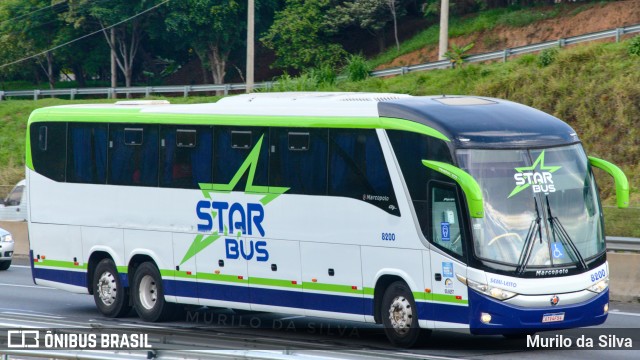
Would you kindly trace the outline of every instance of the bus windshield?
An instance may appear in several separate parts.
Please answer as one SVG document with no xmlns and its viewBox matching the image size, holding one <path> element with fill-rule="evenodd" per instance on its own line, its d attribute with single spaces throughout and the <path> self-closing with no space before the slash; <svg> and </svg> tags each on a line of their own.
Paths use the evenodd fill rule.
<svg viewBox="0 0 640 360">
<path fill-rule="evenodd" d="M 594 179 L 589 167 L 586 155 L 579 144 L 569 146 L 545 149 L 482 150 L 478 149 L 458 150 L 457 154 L 460 167 L 472 175 L 478 182 L 483 192 L 485 216 L 480 219 L 474 219 L 472 226 L 475 256 L 481 259 L 505 265 L 512 265 L 522 269 L 573 265 L 586 267 L 585 261 L 603 252 L 605 248 L 601 215 Z"/>
</svg>

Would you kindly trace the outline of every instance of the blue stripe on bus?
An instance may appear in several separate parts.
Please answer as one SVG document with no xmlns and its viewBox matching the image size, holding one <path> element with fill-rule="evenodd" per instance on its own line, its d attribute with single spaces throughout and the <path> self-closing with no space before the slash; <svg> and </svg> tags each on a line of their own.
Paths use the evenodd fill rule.
<svg viewBox="0 0 640 360">
<path fill-rule="evenodd" d="M 469 306 L 452 305 L 437 303 L 417 302 L 416 305 L 418 309 L 418 318 L 422 320 L 430 320 L 453 323 L 465 324 L 469 324 Z"/>
<path fill-rule="evenodd" d="M 164 294 L 172 296 L 199 298 L 233 302 L 250 303 L 249 298 L 256 304 L 307 309 L 312 310 L 361 315 L 373 315 L 373 298 L 347 296 L 330 294 L 310 293 L 295 291 L 258 288 L 220 284 L 190 282 L 186 281 L 163 279 Z M 465 324 L 469 323 L 469 308 L 465 306 L 459 306 L 435 303 L 417 302 L 418 314 L 420 320 L 431 320 Z M 83 272 L 39 268 L 35 267 L 32 274 L 35 278 L 83 287 L 87 286 L 87 273 Z"/>
<path fill-rule="evenodd" d="M 34 267 L 32 270 L 32 275 L 35 279 L 39 279 L 62 283 L 72 285 L 83 287 L 87 287 L 87 272 L 82 272 L 72 271 L 44 268 Z"/>
</svg>

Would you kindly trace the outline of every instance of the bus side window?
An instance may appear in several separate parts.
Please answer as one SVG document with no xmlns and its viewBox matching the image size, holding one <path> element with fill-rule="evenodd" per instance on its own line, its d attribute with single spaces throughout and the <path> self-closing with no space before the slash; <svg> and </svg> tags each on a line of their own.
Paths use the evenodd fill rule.
<svg viewBox="0 0 640 360">
<path fill-rule="evenodd" d="M 253 180 L 253 185 L 264 186 L 268 186 L 268 165 L 269 155 L 268 151 L 269 143 L 269 129 L 262 127 L 243 127 L 217 126 L 214 129 L 213 154 L 213 183 L 220 184 L 226 184 L 230 183 L 242 165 L 247 159 L 252 150 L 260 143 L 260 148 Z M 250 171 L 247 169 L 234 188 L 235 191 L 245 191 L 248 175 Z"/>
<path fill-rule="evenodd" d="M 327 141 L 328 131 L 324 129 L 303 129 L 271 128 L 270 162 L 269 171 L 269 186 L 288 187 L 287 194 L 326 195 L 327 189 L 327 168 L 328 146 Z"/>
<path fill-rule="evenodd" d="M 154 125 L 130 124 L 115 124 L 109 126 L 109 176 L 108 183 L 118 185 L 148 186 L 152 187 L 158 185 L 158 161 L 159 155 L 158 126 Z"/>
<path fill-rule="evenodd" d="M 387 165 L 375 130 L 371 129 L 354 130 L 330 129 L 329 176 L 328 193 L 332 196 L 341 196 L 353 198 L 364 201 L 378 207 L 387 212 L 396 216 L 400 215 L 397 202 L 389 174 Z"/>
<path fill-rule="evenodd" d="M 160 186 L 165 187 L 198 189 L 200 183 L 212 183 L 212 142 L 213 138 L 211 126 L 161 126 L 161 153 Z"/>
<path fill-rule="evenodd" d="M 67 124 L 62 122 L 36 122 L 31 125 L 30 132 L 31 149 L 33 164 L 35 171 L 40 174 L 55 181 L 61 182 L 65 182 L 66 164 L 67 138 Z"/>
<path fill-rule="evenodd" d="M 429 187 L 430 189 L 429 193 L 431 200 L 431 241 L 436 245 L 456 255 L 463 256 L 463 234 L 461 225 L 461 221 L 459 201 L 455 186 L 435 182 L 431 182 Z"/>
<path fill-rule="evenodd" d="M 107 151 L 107 142 L 108 128 L 106 124 L 86 123 L 69 123 L 69 139 L 67 151 L 68 155 L 67 176 L 67 182 L 80 183 L 102 184 L 106 183 Z"/>
</svg>

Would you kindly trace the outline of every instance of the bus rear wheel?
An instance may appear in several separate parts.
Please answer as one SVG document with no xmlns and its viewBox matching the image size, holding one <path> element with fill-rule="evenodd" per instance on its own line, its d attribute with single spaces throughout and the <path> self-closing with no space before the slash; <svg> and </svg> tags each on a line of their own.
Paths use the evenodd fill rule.
<svg viewBox="0 0 640 360">
<path fill-rule="evenodd" d="M 412 293 L 407 285 L 402 281 L 396 281 L 386 289 L 382 299 L 381 313 L 380 315 L 384 326 L 385 334 L 393 345 L 404 348 L 410 348 L 421 342 L 426 340 L 430 334 L 430 330 L 421 329 L 418 324 L 418 311 Z"/>
<path fill-rule="evenodd" d="M 134 306 L 137 313 L 142 320 L 152 322 L 157 322 L 169 320 L 171 316 L 175 314 L 174 309 L 174 304 L 166 302 L 164 298 L 164 292 L 161 275 L 159 271 L 155 265 L 149 262 L 145 262 L 138 267 L 135 272 L 133 277 L 132 294 Z"/>
<path fill-rule="evenodd" d="M 93 275 L 93 291 L 94 301 L 99 311 L 105 316 L 114 318 L 126 315 L 131 309 L 128 299 L 126 290 L 122 283 L 113 260 L 109 259 L 103 259 L 98 264 Z"/>
</svg>

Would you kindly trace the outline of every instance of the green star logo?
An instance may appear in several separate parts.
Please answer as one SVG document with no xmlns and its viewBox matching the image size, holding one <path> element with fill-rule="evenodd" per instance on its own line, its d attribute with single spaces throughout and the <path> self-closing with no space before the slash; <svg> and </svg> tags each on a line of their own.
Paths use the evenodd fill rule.
<svg viewBox="0 0 640 360">
<path fill-rule="evenodd" d="M 259 159 L 260 151 L 264 136 L 264 134 L 259 140 L 231 180 L 228 184 L 200 183 L 199 186 L 205 198 L 211 199 L 213 193 L 231 193 L 244 175 L 248 172 L 247 179 L 244 192 L 262 196 L 260 203 L 265 206 L 282 194 L 290 189 L 285 187 L 262 186 L 253 184 L 255 173 Z M 225 227 L 223 235 L 216 231 L 209 235 L 199 234 L 196 236 L 188 250 L 184 256 L 180 264 L 181 265 L 213 243 L 224 235 L 228 237 L 228 229 Z M 216 218 L 217 212 L 212 212 L 212 219 Z"/>
<path fill-rule="evenodd" d="M 544 157 L 545 153 L 543 150 L 531 167 L 519 167 L 514 169 L 519 173 L 527 172 L 532 173 L 536 173 L 536 168 L 539 169 L 537 172 L 545 171 L 549 173 L 553 173 L 561 168 L 561 166 L 545 166 L 545 162 Z M 508 198 L 512 197 L 531 186 L 531 181 L 527 181 L 524 185 L 517 185 L 510 194 Z"/>
</svg>

